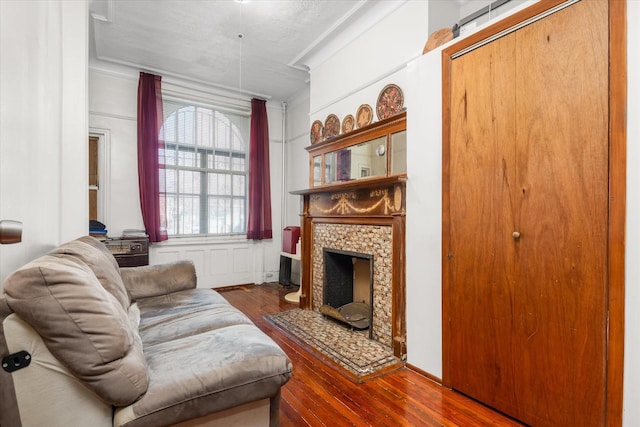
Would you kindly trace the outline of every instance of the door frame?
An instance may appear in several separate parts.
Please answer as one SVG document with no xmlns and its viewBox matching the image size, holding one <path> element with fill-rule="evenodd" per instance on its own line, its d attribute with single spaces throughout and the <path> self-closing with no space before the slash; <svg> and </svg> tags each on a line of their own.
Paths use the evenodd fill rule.
<svg viewBox="0 0 640 427">
<path fill-rule="evenodd" d="M 110 224 L 111 200 L 110 182 L 111 174 L 111 158 L 110 154 L 111 138 L 111 130 L 99 128 L 91 127 L 88 130 L 88 137 L 98 137 L 98 143 L 98 201 L 97 212 L 98 220 L 105 224 Z"/>
<path fill-rule="evenodd" d="M 625 291 L 625 223 L 626 200 L 626 155 L 627 57 L 627 47 L 626 1 L 608 0 L 609 8 L 609 174 L 608 275 L 608 325 L 606 349 L 606 411 L 605 418 L 607 426 L 622 426 L 623 402 Z M 486 43 L 556 10 L 573 4 L 577 0 L 549 0 L 536 3 L 442 50 L 442 172 L 443 176 L 442 187 L 442 276 L 443 372 L 442 385 L 451 387 L 451 376 L 448 317 L 451 310 L 448 294 L 451 285 L 447 255 L 450 251 L 449 229 L 450 224 L 449 178 L 451 106 L 450 88 L 451 82 L 450 76 L 452 60 L 464 52 Z"/>
</svg>

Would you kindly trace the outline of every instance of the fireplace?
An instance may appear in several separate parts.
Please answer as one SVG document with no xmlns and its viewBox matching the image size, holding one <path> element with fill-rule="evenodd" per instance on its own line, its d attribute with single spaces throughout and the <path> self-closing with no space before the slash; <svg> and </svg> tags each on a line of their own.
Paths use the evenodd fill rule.
<svg viewBox="0 0 640 427">
<path fill-rule="evenodd" d="M 310 189 L 298 192 L 303 198 L 302 227 L 302 278 L 300 307 L 320 312 L 328 306 L 336 309 L 341 305 L 368 299 L 370 310 L 367 316 L 369 337 L 391 347 L 395 356 L 404 359 L 406 352 L 404 239 L 405 239 L 404 177 L 391 177 L 383 179 L 345 183 L 333 189 L 325 188 Z M 361 288 L 360 282 L 367 282 L 366 291 Z M 336 278 L 335 268 L 344 270 Z M 352 290 L 349 277 L 356 278 Z M 362 279 L 365 270 L 367 274 L 366 279 Z"/>
<path fill-rule="evenodd" d="M 336 305 L 331 290 L 325 293 L 325 283 L 331 287 L 331 280 L 325 282 L 325 250 L 353 254 L 362 254 L 369 259 L 368 268 L 370 272 L 370 299 L 371 313 L 369 317 L 371 339 L 392 347 L 394 356 L 406 359 L 405 275 L 406 181 L 406 111 L 322 141 L 318 141 L 305 148 L 309 154 L 309 188 L 290 193 L 302 196 L 301 225 L 301 267 L 300 308 L 321 311 L 322 307 L 332 307 L 326 302 Z M 337 158 L 349 158 L 351 163 L 344 174 L 336 172 Z M 352 290 L 347 290 L 341 298 L 353 299 Z"/>
<path fill-rule="evenodd" d="M 369 338 L 373 338 L 371 325 L 372 321 L 373 279 L 373 256 L 368 254 L 325 248 L 323 248 L 324 266 L 323 304 L 320 308 L 320 312 L 357 329 L 369 329 Z"/>
</svg>

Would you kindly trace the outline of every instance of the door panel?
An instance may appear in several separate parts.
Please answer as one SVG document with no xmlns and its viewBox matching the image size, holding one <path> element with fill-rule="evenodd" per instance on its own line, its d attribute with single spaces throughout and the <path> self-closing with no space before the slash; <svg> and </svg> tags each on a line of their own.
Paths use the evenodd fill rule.
<svg viewBox="0 0 640 427">
<path fill-rule="evenodd" d="M 517 163 L 521 206 L 521 222 L 517 225 L 523 235 L 515 246 L 519 280 L 518 287 L 522 289 L 522 306 L 518 313 L 520 346 L 525 367 L 517 385 L 527 406 L 521 409 L 528 421 L 536 425 L 552 420 L 554 425 L 602 425 L 604 418 L 606 343 L 607 230 L 608 222 L 608 95 L 607 2 L 590 0 L 580 2 L 517 32 L 516 69 L 519 101 L 517 111 Z"/>
<path fill-rule="evenodd" d="M 510 362 L 512 350 L 512 312 L 508 309 L 513 305 L 514 279 L 514 254 L 504 248 L 513 244 L 510 229 L 514 229 L 513 202 L 509 186 L 515 183 L 516 175 L 511 159 L 515 157 L 515 124 L 513 104 L 515 89 L 514 69 L 512 63 L 516 38 L 511 34 L 472 52 L 452 63 L 452 148 L 450 154 L 450 190 L 451 244 L 454 256 L 451 261 L 451 306 L 456 309 L 448 324 L 452 331 L 452 357 L 454 361 L 451 376 L 455 388 L 493 406 L 502 406 L 513 399 L 514 377 L 513 366 Z"/>
<path fill-rule="evenodd" d="M 451 121 L 449 163 L 450 249 L 448 303 L 450 316 L 445 325 L 450 345 L 450 383 L 452 387 L 532 425 L 603 425 L 604 417 L 606 345 L 608 184 L 608 81 L 607 4 L 603 1 L 582 1 L 453 60 L 451 67 Z"/>
</svg>

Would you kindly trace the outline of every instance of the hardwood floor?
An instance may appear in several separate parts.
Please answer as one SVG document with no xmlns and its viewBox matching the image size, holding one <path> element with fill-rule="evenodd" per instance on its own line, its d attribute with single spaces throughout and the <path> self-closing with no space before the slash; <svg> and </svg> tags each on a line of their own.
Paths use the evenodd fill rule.
<svg viewBox="0 0 640 427">
<path fill-rule="evenodd" d="M 421 426 L 520 426 L 522 425 L 466 397 L 445 388 L 414 371 L 404 368 L 358 384 L 352 381 L 335 366 L 325 361 L 312 350 L 301 344 L 263 318 L 264 315 L 297 308 L 297 304 L 287 303 L 283 296 L 292 291 L 276 284 L 240 286 L 218 290 L 228 301 L 249 316 L 256 325 L 276 341 L 288 355 L 293 364 L 294 372 L 290 381 L 283 387 L 280 412 L 281 427 L 320 426 L 387 426 L 391 427 L 406 426 L 416 427 Z"/>
</svg>

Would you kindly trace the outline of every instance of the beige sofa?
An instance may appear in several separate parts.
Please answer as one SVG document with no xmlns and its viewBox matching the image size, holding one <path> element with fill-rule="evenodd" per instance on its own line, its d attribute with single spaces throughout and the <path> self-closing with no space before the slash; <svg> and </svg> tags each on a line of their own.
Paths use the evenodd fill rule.
<svg viewBox="0 0 640 427">
<path fill-rule="evenodd" d="M 211 289 L 197 289 L 194 266 L 190 262 L 120 269 L 110 252 L 93 237 L 82 237 L 59 247 L 19 269 L 6 279 L 0 301 L 0 354 L 3 368 L 0 372 L 0 426 L 184 426 L 277 426 L 280 390 L 292 374 L 291 363 L 281 348 L 219 294 Z"/>
</svg>

